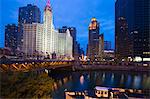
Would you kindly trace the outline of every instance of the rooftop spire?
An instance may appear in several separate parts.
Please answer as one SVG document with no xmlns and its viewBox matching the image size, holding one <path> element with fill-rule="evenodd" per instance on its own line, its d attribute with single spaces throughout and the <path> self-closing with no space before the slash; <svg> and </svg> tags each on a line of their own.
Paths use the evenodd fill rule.
<svg viewBox="0 0 150 99">
<path fill-rule="evenodd" d="M 47 1 L 46 5 L 45 10 L 48 9 L 50 11 L 52 11 L 50 4 L 50 0 L 47 0 Z"/>
<path fill-rule="evenodd" d="M 50 8 L 50 0 L 47 0 L 47 2 L 46 6 L 49 6 Z"/>
</svg>

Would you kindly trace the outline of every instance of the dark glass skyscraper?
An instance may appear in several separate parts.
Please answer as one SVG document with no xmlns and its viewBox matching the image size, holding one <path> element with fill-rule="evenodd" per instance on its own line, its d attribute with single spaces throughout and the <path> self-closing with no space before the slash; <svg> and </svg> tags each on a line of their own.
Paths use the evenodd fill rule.
<svg viewBox="0 0 150 99">
<path fill-rule="evenodd" d="M 77 32 L 75 27 L 69 27 L 69 30 L 71 35 L 73 39 L 73 57 L 74 57 L 79 53 L 77 53 L 76 40 L 76 34 Z"/>
<path fill-rule="evenodd" d="M 130 57 L 134 58 L 137 57 L 146 58 L 150 57 L 150 19 L 150 0 L 117 0 L 115 4 L 115 36 L 116 46 L 115 44 L 116 54 L 117 58 L 125 58 Z M 125 56 L 123 55 L 126 54 Z"/>
<path fill-rule="evenodd" d="M 41 21 L 41 13 L 39 8 L 35 5 L 28 4 L 28 5 L 24 7 L 20 7 L 19 10 L 19 15 L 18 19 L 19 17 L 18 22 L 19 24 L 28 23 L 34 23 L 32 22 L 36 23 L 40 23 Z"/>
<path fill-rule="evenodd" d="M 28 5 L 24 7 L 20 7 L 19 10 L 18 23 L 19 29 L 19 33 L 18 38 L 19 36 L 18 41 L 18 47 L 21 48 L 22 47 L 23 39 L 23 24 L 39 23 L 41 22 L 41 13 L 39 8 L 35 5 L 28 4 Z"/>
<path fill-rule="evenodd" d="M 11 51 L 11 53 L 12 51 L 14 55 L 15 54 L 17 47 L 17 39 L 18 35 L 17 37 L 18 33 L 18 26 L 17 26 L 14 24 L 9 24 L 5 26 L 5 47 L 10 49 Z"/>
<path fill-rule="evenodd" d="M 116 40 L 115 45 L 116 43 L 116 50 L 115 48 L 116 52 L 116 57 L 121 60 L 121 59 L 128 58 L 126 57 L 130 56 L 129 50 L 130 51 L 132 49 L 129 43 L 129 40 L 128 27 L 126 19 L 124 17 L 120 17 L 117 19 L 116 30 L 116 35 L 115 33 Z"/>
<path fill-rule="evenodd" d="M 89 59 L 94 60 L 98 58 L 99 56 L 98 57 L 99 53 L 99 24 L 97 20 L 95 19 L 97 18 L 93 18 L 92 17 L 91 22 L 89 26 L 89 32 L 88 47 L 88 58 L 91 58 Z"/>
</svg>

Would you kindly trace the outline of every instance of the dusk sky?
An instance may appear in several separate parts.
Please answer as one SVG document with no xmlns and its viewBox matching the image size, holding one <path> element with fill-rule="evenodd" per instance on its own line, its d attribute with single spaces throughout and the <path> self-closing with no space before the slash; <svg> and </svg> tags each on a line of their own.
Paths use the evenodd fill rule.
<svg viewBox="0 0 150 99">
<path fill-rule="evenodd" d="M 95 17 L 100 23 L 100 33 L 104 33 L 105 42 L 106 40 L 112 42 L 112 47 L 114 50 L 114 12 L 115 0 L 51 0 L 51 4 L 53 11 L 54 22 L 55 28 L 58 28 L 64 26 L 71 26 L 76 27 L 77 31 L 77 39 L 81 45 L 81 47 L 85 50 L 87 45 L 88 39 L 88 26 L 92 17 Z M 25 6 L 28 4 L 34 4 L 38 6 L 40 9 L 43 17 L 43 10 L 46 4 L 46 1 L 48 0 L 1 0 L 0 3 L 0 47 L 4 47 L 4 33 L 5 25 L 14 23 L 17 24 L 18 20 L 18 13 L 19 7 Z"/>
</svg>

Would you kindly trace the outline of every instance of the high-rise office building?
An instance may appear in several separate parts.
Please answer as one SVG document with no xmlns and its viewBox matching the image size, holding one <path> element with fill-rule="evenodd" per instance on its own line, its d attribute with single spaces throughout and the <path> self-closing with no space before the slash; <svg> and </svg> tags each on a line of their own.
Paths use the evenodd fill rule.
<svg viewBox="0 0 150 99">
<path fill-rule="evenodd" d="M 104 41 L 104 50 L 111 50 L 111 41 Z"/>
<path fill-rule="evenodd" d="M 62 28 L 58 29 L 59 33 L 63 33 L 67 31 L 68 28 L 73 39 L 73 51 L 72 49 L 73 53 L 73 56 L 74 58 L 76 54 L 77 56 L 77 49 L 76 45 L 77 47 L 76 42 L 76 28 L 75 27 L 71 27 L 63 26 Z"/>
<path fill-rule="evenodd" d="M 44 24 L 36 23 L 29 23 L 23 24 L 23 50 L 25 54 L 32 56 L 34 56 L 34 53 L 41 53 L 48 58 L 52 58 L 55 59 L 60 57 L 58 56 L 63 56 L 63 59 L 66 58 L 72 59 L 73 40 L 70 32 L 68 28 L 66 31 L 57 32 L 59 31 L 54 29 L 53 20 L 52 10 L 50 5 L 50 1 L 48 0 L 46 6 L 44 10 L 43 23 Z"/>
<path fill-rule="evenodd" d="M 122 59 L 124 59 L 128 57 L 132 57 L 133 59 L 137 57 L 141 57 L 144 61 L 144 58 L 149 58 L 150 56 L 150 18 L 150 1 L 148 0 L 117 0 L 115 4 L 115 41 L 116 39 L 115 49 L 116 57 L 121 60 Z M 124 50 L 127 55 L 124 56 Z"/>
<path fill-rule="evenodd" d="M 98 60 L 102 61 L 104 56 L 104 36 L 105 35 L 101 34 L 99 36 L 99 53 L 98 57 L 99 55 Z"/>
<path fill-rule="evenodd" d="M 18 24 L 19 28 L 18 41 L 18 49 L 19 47 L 21 51 L 22 50 L 23 38 L 23 24 L 39 23 L 41 22 L 41 13 L 39 8 L 35 5 L 28 4 L 27 6 L 21 7 L 19 9 Z"/>
<path fill-rule="evenodd" d="M 17 49 L 17 44 L 18 30 L 18 26 L 17 26 L 14 24 L 9 24 L 5 26 L 5 47 L 10 49 L 13 53 L 14 55 Z"/>
<path fill-rule="evenodd" d="M 43 38 L 43 50 L 45 54 L 48 53 L 53 53 L 58 51 L 56 51 L 57 49 L 57 43 L 58 39 L 57 34 L 59 32 L 54 29 L 53 21 L 53 18 L 52 9 L 50 5 L 50 1 L 48 0 L 46 6 L 44 10 L 44 18 L 43 23 L 44 21 L 43 26 L 44 26 L 43 29 L 44 27 Z"/>
<path fill-rule="evenodd" d="M 35 54 L 43 52 L 42 48 L 43 42 L 42 43 L 43 37 L 42 39 L 43 31 L 43 25 L 39 23 L 33 23 L 31 24 L 24 24 L 23 27 L 24 31 L 23 32 L 23 41 L 24 39 L 23 44 L 23 52 L 24 52 L 26 56 L 31 56 L 32 58 Z"/>
<path fill-rule="evenodd" d="M 73 39 L 70 33 L 69 29 L 67 29 L 66 33 L 64 30 L 64 33 L 60 32 L 62 33 L 58 33 L 58 54 L 60 57 L 61 58 L 65 57 L 72 58 L 72 54 L 73 46 L 72 47 L 73 43 Z M 61 57 L 62 56 L 64 57 Z"/>
<path fill-rule="evenodd" d="M 89 32 L 88 47 L 88 58 L 90 58 L 92 60 L 98 59 L 99 55 L 99 24 L 97 20 L 95 19 L 97 18 L 93 18 L 92 17 L 91 22 L 89 26 Z"/>
<path fill-rule="evenodd" d="M 19 9 L 19 15 L 18 20 L 18 24 L 29 23 L 40 23 L 41 21 L 41 14 L 40 10 L 36 5 L 28 4 L 27 6 L 21 7 Z"/>
<path fill-rule="evenodd" d="M 131 51 L 130 53 L 131 49 L 131 45 L 129 45 L 129 40 L 128 29 L 128 25 L 125 18 L 123 17 L 119 17 L 117 21 L 116 28 L 116 56 L 118 59 L 122 59 L 126 58 L 127 60 L 127 57 L 130 55 Z"/>
<path fill-rule="evenodd" d="M 77 52 L 76 51 L 76 38 L 77 32 L 75 27 L 69 27 L 69 30 L 71 35 L 73 39 L 73 56 L 75 56 Z"/>
<path fill-rule="evenodd" d="M 74 59 L 77 60 L 79 59 L 80 55 L 80 48 L 81 50 L 80 45 L 76 40 L 75 44 L 74 53 Z"/>
</svg>

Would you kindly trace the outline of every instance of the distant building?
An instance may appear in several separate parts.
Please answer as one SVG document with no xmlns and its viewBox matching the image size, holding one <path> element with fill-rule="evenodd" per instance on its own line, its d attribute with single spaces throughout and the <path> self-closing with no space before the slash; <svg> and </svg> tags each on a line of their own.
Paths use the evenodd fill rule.
<svg viewBox="0 0 150 99">
<path fill-rule="evenodd" d="M 104 50 L 110 50 L 111 48 L 111 41 L 104 41 Z"/>
<path fill-rule="evenodd" d="M 104 50 L 104 55 L 103 59 L 107 61 L 113 61 L 115 57 L 115 54 L 113 50 Z"/>
<path fill-rule="evenodd" d="M 21 7 L 19 9 L 18 24 L 19 28 L 18 41 L 18 49 L 19 47 L 21 51 L 22 48 L 23 40 L 23 24 L 39 23 L 41 22 L 41 13 L 39 8 L 35 5 L 28 4 L 27 6 Z"/>
<path fill-rule="evenodd" d="M 93 18 L 92 17 L 91 22 L 89 26 L 89 32 L 88 47 L 88 58 L 91 58 L 89 59 L 94 60 L 98 58 L 99 56 L 99 24 L 97 20 L 95 19 L 97 18 Z"/>
<path fill-rule="evenodd" d="M 77 60 L 79 59 L 80 55 L 80 45 L 76 40 L 75 45 L 74 51 L 75 51 L 74 55 L 74 59 Z"/>
<path fill-rule="evenodd" d="M 149 17 L 150 7 L 149 8 L 150 3 L 149 0 L 116 0 L 115 7 L 115 43 L 116 41 L 115 48 L 116 58 L 120 60 L 125 59 L 129 58 L 127 57 L 132 57 L 132 59 L 136 58 L 137 57 L 141 57 L 143 60 L 143 62 L 145 58 L 149 58 L 150 56 L 150 21 Z M 127 42 L 129 43 L 126 43 Z"/>
<path fill-rule="evenodd" d="M 18 31 L 18 26 L 17 26 L 14 24 L 9 24 L 5 26 L 5 47 L 10 49 L 13 54 L 16 54 L 17 47 L 17 43 Z"/>
<path fill-rule="evenodd" d="M 84 48 L 80 48 L 80 56 L 83 55 L 85 55 L 85 53 L 83 49 Z"/>
<path fill-rule="evenodd" d="M 101 60 L 99 61 L 103 60 L 104 54 L 104 36 L 105 35 L 101 34 L 99 36 L 99 53 L 98 58 L 99 56 L 98 60 Z"/>
<path fill-rule="evenodd" d="M 87 43 L 86 52 L 86 56 L 88 56 L 88 45 Z"/>
<path fill-rule="evenodd" d="M 76 51 L 76 43 L 77 39 L 76 38 L 77 32 L 75 27 L 69 27 L 69 30 L 71 35 L 73 39 L 73 51 L 72 49 L 73 53 L 73 56 L 74 58 L 77 52 Z"/>
</svg>

